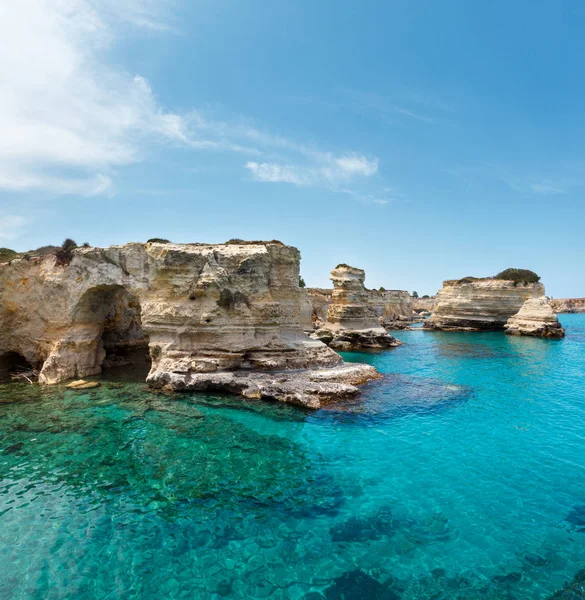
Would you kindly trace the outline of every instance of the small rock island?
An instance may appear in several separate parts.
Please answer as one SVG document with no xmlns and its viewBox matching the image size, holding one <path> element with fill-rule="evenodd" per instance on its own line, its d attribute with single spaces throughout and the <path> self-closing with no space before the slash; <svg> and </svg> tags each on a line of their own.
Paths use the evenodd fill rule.
<svg viewBox="0 0 585 600">
<path fill-rule="evenodd" d="M 531 271 L 519 269 L 508 269 L 494 277 L 484 278 L 466 277 L 461 280 L 446 280 L 437 296 L 432 316 L 424 323 L 424 328 L 445 331 L 470 331 L 503 330 L 512 335 L 524 335 L 540 337 L 564 337 L 564 331 L 550 305 L 550 301 L 545 295 L 545 286 L 539 281 L 540 277 Z"/>
</svg>

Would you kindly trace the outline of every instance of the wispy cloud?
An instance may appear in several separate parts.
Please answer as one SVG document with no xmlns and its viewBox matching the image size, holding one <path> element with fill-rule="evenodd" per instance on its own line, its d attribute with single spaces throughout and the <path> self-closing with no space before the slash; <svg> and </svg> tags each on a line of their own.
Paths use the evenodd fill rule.
<svg viewBox="0 0 585 600">
<path fill-rule="evenodd" d="M 346 184 L 357 177 L 370 177 L 378 172 L 378 160 L 356 155 L 336 157 L 325 153 L 318 155 L 311 153 L 312 163 L 308 165 L 296 165 L 249 161 L 245 166 L 257 181 L 289 183 L 299 186 L 321 185 L 334 188 L 342 184 Z"/>
<path fill-rule="evenodd" d="M 549 195 L 565 194 L 569 191 L 568 187 L 565 182 L 559 182 L 541 181 L 537 183 L 533 183 L 529 184 L 532 191 L 538 194 Z"/>
<path fill-rule="evenodd" d="M 196 109 L 181 114 L 166 109 L 159 104 L 149 82 L 139 74 L 131 74 L 111 62 L 112 49 L 118 40 L 128 33 L 128 27 L 137 27 L 148 31 L 173 29 L 172 0 L 20 0 L 0 3 L 0 187 L 0 191 L 48 191 L 58 194 L 91 195 L 114 192 L 116 173 L 124 166 L 144 160 L 153 146 L 170 145 L 192 151 L 240 154 L 244 156 L 243 167 L 252 179 L 264 182 L 284 182 L 299 186 L 326 186 L 332 189 L 375 175 L 378 171 L 378 159 L 355 151 L 336 151 L 274 133 L 252 121 L 240 118 L 225 120 Z"/>
<path fill-rule="evenodd" d="M 0 216 L 0 239 L 10 240 L 18 238 L 22 232 L 23 227 L 28 223 L 25 217 L 18 215 L 6 215 L 4 216 Z"/>
<path fill-rule="evenodd" d="M 414 120 L 428 124 L 435 124 L 444 117 L 446 112 L 453 112 L 447 105 L 432 96 L 402 90 L 391 94 L 385 94 L 369 91 L 345 90 L 344 94 L 348 107 L 361 114 L 368 115 L 375 115 L 387 123 L 397 123 L 410 120 Z"/>
<path fill-rule="evenodd" d="M 179 142 L 185 142 L 184 124 L 180 116 L 164 111 L 157 103 L 147 81 L 139 76 L 131 76 L 102 59 L 113 41 L 114 31 L 106 19 L 111 13 L 122 14 L 133 24 L 146 26 L 155 4 L 134 0 L 107 0 L 99 13 L 90 0 L 20 0 L 16 2 L 2 2 L 0 9 L 0 188 L 16 190 L 44 188 L 63 193 L 86 191 L 92 193 L 108 187 L 109 171 L 116 167 L 134 162 L 141 157 L 141 146 L 146 138 Z"/>
</svg>

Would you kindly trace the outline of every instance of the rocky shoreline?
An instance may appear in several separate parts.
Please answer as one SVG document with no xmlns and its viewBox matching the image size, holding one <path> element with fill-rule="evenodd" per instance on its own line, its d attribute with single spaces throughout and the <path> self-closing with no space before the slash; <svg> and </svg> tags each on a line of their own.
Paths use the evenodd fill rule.
<svg viewBox="0 0 585 600">
<path fill-rule="evenodd" d="M 27 362 L 43 385 L 100 374 L 104 363 L 116 364 L 128 348 L 148 347 L 152 367 L 146 381 L 152 386 L 175 390 L 222 390 L 250 397 L 269 398 L 315 408 L 333 400 L 358 394 L 357 385 L 380 376 L 374 368 L 366 365 L 344 365 L 340 355 L 320 341 L 311 339 L 302 331 L 307 297 L 299 286 L 300 251 L 276 241 L 248 243 L 237 241 L 225 244 L 133 243 L 105 248 L 77 248 L 69 260 L 62 265 L 54 255 L 36 258 L 19 259 L 0 265 L 0 357 L 8 369 L 10 361 Z"/>
</svg>

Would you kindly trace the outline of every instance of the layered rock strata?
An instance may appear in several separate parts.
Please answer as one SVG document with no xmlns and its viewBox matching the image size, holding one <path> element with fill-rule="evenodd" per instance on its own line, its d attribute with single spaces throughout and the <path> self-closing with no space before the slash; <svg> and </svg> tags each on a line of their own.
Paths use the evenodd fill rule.
<svg viewBox="0 0 585 600">
<path fill-rule="evenodd" d="M 302 334 L 308 299 L 298 285 L 300 254 L 297 249 L 277 242 L 214 245 L 194 244 L 133 243 L 110 248 L 77 248 L 69 265 L 60 266 L 52 255 L 43 259 L 17 260 L 0 266 L 0 356 L 17 355 L 39 370 L 39 382 L 49 384 L 100 373 L 106 355 L 129 349 L 148 349 L 152 364 L 147 380 L 151 386 L 182 390 L 226 390 L 252 397 L 264 397 L 314 407 L 340 396 L 357 394 L 356 384 L 379 376 L 373 367 L 344 365 L 339 355 L 322 343 Z"/>
<path fill-rule="evenodd" d="M 408 291 L 398 290 L 368 290 L 364 288 L 360 302 L 376 315 L 378 324 L 389 330 L 406 328 L 413 318 L 412 300 Z M 319 288 L 308 288 L 307 292 L 312 308 L 312 318 L 314 327 L 318 329 L 324 326 L 327 319 L 327 312 L 333 301 L 333 289 Z"/>
<path fill-rule="evenodd" d="M 402 344 L 388 333 L 380 324 L 379 306 L 375 305 L 371 300 L 371 292 L 364 287 L 365 271 L 345 265 L 340 265 L 330 273 L 334 286 L 331 303 L 327 309 L 325 325 L 311 336 L 320 340 L 337 350 L 348 351 L 364 349 L 384 349 L 397 346 Z"/>
<path fill-rule="evenodd" d="M 445 281 L 443 287 L 437 295 L 433 314 L 424 323 L 425 328 L 448 331 L 463 331 L 502 330 L 510 317 L 516 314 L 527 300 L 543 296 L 545 292 L 544 286 L 540 283 L 517 284 L 513 281 L 493 279 L 480 279 L 469 282 L 461 282 L 453 280 Z"/>
<path fill-rule="evenodd" d="M 512 335 L 521 335 L 550 338 L 559 338 L 564 337 L 565 332 L 552 308 L 548 299 L 544 296 L 527 300 L 523 305 L 517 314 L 509 318 L 505 327 L 506 333 Z"/>
<path fill-rule="evenodd" d="M 558 314 L 563 313 L 585 313 L 585 298 L 566 298 L 562 299 L 553 299 L 549 301 L 554 312 Z"/>
</svg>

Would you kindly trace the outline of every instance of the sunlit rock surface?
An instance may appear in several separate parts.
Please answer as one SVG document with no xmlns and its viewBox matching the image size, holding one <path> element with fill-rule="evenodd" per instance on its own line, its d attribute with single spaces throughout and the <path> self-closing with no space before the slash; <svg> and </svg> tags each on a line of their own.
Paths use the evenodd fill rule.
<svg viewBox="0 0 585 600">
<path fill-rule="evenodd" d="M 194 244 L 133 243 L 106 248 L 77 248 L 70 264 L 60 267 L 54 258 L 18 260 L 0 266 L 0 356 L 10 352 L 20 355 L 40 371 L 39 381 L 47 384 L 99 374 L 107 355 L 139 349 L 150 354 L 152 365 L 147 381 L 153 386 L 175 389 L 224 389 L 256 397 L 266 397 L 314 407 L 337 396 L 357 394 L 354 383 L 377 377 L 375 369 L 361 365 L 328 371 L 327 380 L 316 382 L 315 372 L 343 365 L 340 356 L 321 342 L 309 338 L 302 331 L 309 312 L 306 294 L 298 287 L 300 251 L 279 242 L 235 243 L 218 245 Z M 282 375 L 269 382 L 263 376 L 253 383 L 255 373 L 281 371 Z M 246 385 L 238 380 L 238 373 L 245 375 Z M 311 370 L 301 376 L 296 370 Z"/>
<path fill-rule="evenodd" d="M 551 299 L 550 302 L 552 308 L 555 313 L 585 313 L 585 298 L 565 298 L 563 299 Z"/>
<path fill-rule="evenodd" d="M 364 288 L 364 293 L 360 301 L 372 311 L 377 317 L 377 323 L 387 329 L 400 329 L 406 327 L 413 319 L 413 302 L 408 291 L 400 290 L 382 290 L 368 289 Z M 333 289 L 321 288 L 307 288 L 308 298 L 312 307 L 312 318 L 314 327 L 318 329 L 324 326 L 327 319 L 327 312 L 333 301 Z"/>
<path fill-rule="evenodd" d="M 467 331 L 490 330 L 499 330 L 503 329 L 509 318 L 516 314 L 527 300 L 544 296 L 545 289 L 542 283 L 516 284 L 512 281 L 493 279 L 479 279 L 471 282 L 461 282 L 454 280 L 445 281 L 435 300 L 434 312 L 424 324 L 425 328 L 441 330 Z"/>
<path fill-rule="evenodd" d="M 366 289 L 364 285 L 365 277 L 365 271 L 346 265 L 340 265 L 330 273 L 334 286 L 330 303 L 327 308 L 325 324 L 312 335 L 327 344 L 332 348 L 343 351 L 349 351 L 363 349 L 381 349 L 390 348 L 401 344 L 382 327 L 380 323 L 385 305 L 380 301 L 374 303 L 372 291 Z"/>
<path fill-rule="evenodd" d="M 537 337 L 556 338 L 565 337 L 565 332 L 552 308 L 548 299 L 544 296 L 538 298 L 530 299 L 525 302 L 517 314 L 509 318 L 505 327 L 507 334 L 514 335 L 524 335 Z"/>
</svg>

